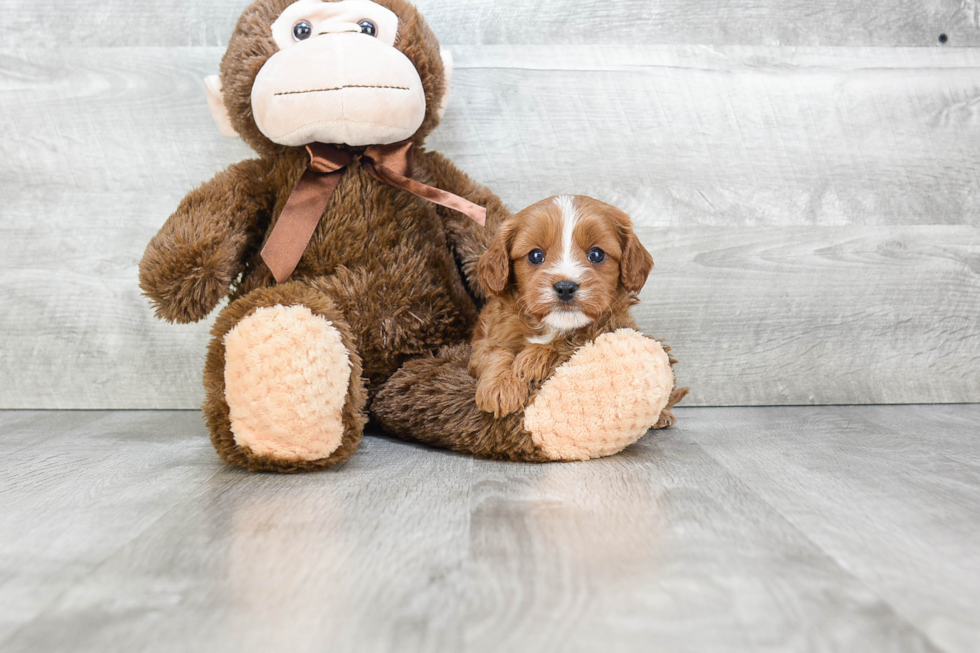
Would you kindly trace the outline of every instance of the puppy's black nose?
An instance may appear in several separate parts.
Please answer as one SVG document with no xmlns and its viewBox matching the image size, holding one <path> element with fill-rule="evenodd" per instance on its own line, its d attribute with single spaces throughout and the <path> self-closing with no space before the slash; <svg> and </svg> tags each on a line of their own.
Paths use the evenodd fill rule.
<svg viewBox="0 0 980 653">
<path fill-rule="evenodd" d="M 568 280 L 564 280 L 555 283 L 553 287 L 559 299 L 562 301 L 568 302 L 572 299 L 579 287 L 577 283 Z"/>
</svg>

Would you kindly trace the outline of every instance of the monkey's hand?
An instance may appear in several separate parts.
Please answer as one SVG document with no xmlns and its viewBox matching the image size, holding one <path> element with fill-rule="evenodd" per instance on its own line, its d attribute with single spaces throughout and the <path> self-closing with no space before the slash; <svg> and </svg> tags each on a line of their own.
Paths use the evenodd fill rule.
<svg viewBox="0 0 980 653">
<path fill-rule="evenodd" d="M 266 173 L 259 159 L 238 163 L 189 194 L 149 244 L 140 263 L 140 286 L 153 303 L 157 316 L 170 322 L 187 323 L 204 319 L 228 292 L 231 285 L 244 268 L 244 255 L 255 239 L 261 236 L 254 228 L 260 216 L 269 212 L 274 199 L 265 184 Z"/>
<path fill-rule="evenodd" d="M 513 372 L 515 377 L 527 384 L 542 382 L 552 373 L 558 362 L 557 352 L 551 347 L 539 345 L 530 345 L 520 352 L 516 357 L 513 364 Z"/>
<path fill-rule="evenodd" d="M 237 243 L 186 234 L 169 233 L 163 238 L 154 238 L 148 247 L 140 264 L 140 286 L 153 303 L 157 316 L 168 321 L 180 323 L 194 322 L 205 318 L 227 293 L 232 282 L 240 270 L 240 263 L 235 257 Z"/>
<path fill-rule="evenodd" d="M 526 383 L 515 378 L 511 372 L 491 375 L 487 373 L 478 380 L 476 394 L 476 403 L 479 409 L 485 412 L 493 413 L 498 418 L 521 410 L 529 395 L 530 389 Z"/>
</svg>

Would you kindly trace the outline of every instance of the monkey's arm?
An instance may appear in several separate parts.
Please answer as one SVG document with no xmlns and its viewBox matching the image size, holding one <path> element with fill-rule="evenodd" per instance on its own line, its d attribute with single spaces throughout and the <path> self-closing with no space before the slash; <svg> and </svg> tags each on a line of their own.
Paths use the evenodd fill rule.
<svg viewBox="0 0 980 653">
<path fill-rule="evenodd" d="M 486 228 L 482 227 L 457 211 L 437 206 L 437 210 L 444 224 L 449 242 L 455 257 L 465 275 L 468 286 L 479 299 L 485 299 L 487 295 L 477 279 L 477 264 L 479 259 L 488 248 L 501 223 L 510 217 L 511 213 L 496 194 L 474 181 L 444 156 L 436 152 L 422 152 L 418 159 L 428 178 L 425 182 L 438 188 L 448 191 L 486 208 L 487 212 Z"/>
<path fill-rule="evenodd" d="M 171 322 L 185 323 L 197 321 L 206 317 L 228 291 L 230 286 L 242 271 L 248 249 L 257 244 L 262 235 L 260 226 L 266 222 L 276 199 L 269 180 L 270 171 L 267 163 L 258 158 L 235 164 L 186 196 L 176 211 L 150 242 L 140 263 L 140 285 L 155 307 L 157 316 Z"/>
</svg>

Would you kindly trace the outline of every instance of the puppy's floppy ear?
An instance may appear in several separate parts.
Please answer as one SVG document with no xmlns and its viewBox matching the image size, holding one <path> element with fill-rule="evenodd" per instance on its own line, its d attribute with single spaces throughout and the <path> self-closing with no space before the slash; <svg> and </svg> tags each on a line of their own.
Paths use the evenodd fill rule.
<svg viewBox="0 0 980 653">
<path fill-rule="evenodd" d="M 652 257 L 639 240 L 628 219 L 620 225 L 620 232 L 623 242 L 623 251 L 620 263 L 620 276 L 623 287 L 630 292 L 639 292 L 644 285 L 654 265 Z"/>
<path fill-rule="evenodd" d="M 478 264 L 478 280 L 488 295 L 496 295 L 501 293 L 506 287 L 510 277 L 511 266 L 510 257 L 510 243 L 512 231 L 511 223 L 505 223 L 499 230 L 497 235 L 486 252 L 481 257 Z"/>
</svg>

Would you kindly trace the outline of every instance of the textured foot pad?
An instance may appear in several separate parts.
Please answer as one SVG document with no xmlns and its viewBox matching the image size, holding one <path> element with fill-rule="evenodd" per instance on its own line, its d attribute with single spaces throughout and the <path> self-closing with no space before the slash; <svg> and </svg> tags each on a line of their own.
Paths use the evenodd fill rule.
<svg viewBox="0 0 980 653">
<path fill-rule="evenodd" d="M 525 411 L 524 427 L 544 454 L 554 460 L 585 460 L 615 454 L 639 439 L 655 424 L 668 401 L 675 380 L 668 357 L 659 343 L 630 329 L 622 329 L 612 333 L 604 334 L 581 349 L 547 381 L 534 401 Z"/>
<path fill-rule="evenodd" d="M 225 361 L 226 400 L 230 409 L 229 419 L 236 443 L 255 454 L 285 461 L 310 461 L 326 458 L 340 446 L 343 434 L 342 411 L 348 390 L 351 368 L 348 352 L 342 343 L 340 334 L 329 321 L 313 314 L 306 306 L 274 306 L 260 308 L 239 323 L 225 337 L 226 356 Z"/>
</svg>

